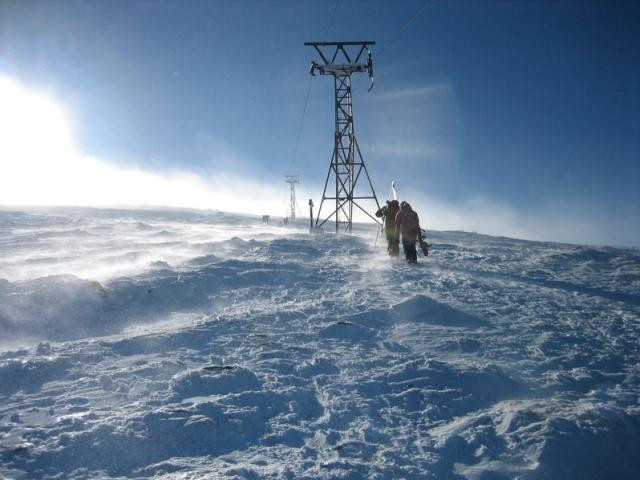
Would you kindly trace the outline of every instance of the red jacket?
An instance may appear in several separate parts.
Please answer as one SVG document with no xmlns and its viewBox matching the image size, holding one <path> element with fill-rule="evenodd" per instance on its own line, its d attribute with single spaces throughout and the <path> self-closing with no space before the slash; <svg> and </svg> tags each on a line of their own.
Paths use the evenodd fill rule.
<svg viewBox="0 0 640 480">
<path fill-rule="evenodd" d="M 396 216 L 395 221 L 397 227 L 405 239 L 409 239 L 413 236 L 416 240 L 420 233 L 419 219 L 417 214 L 407 202 L 400 209 Z"/>
</svg>

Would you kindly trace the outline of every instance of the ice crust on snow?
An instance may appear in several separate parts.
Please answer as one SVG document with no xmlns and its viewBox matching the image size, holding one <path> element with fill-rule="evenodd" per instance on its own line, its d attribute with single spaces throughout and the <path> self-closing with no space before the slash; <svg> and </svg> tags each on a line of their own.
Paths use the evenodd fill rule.
<svg viewBox="0 0 640 480">
<path fill-rule="evenodd" d="M 372 250 L 376 231 L 362 226 L 355 236 L 307 236 L 305 224 L 261 226 L 260 219 L 217 212 L 63 209 L 0 213 L 0 479 L 99 478 L 248 478 L 568 479 L 638 478 L 640 443 L 640 251 L 531 242 L 458 232 L 429 232 L 433 255 L 413 268 L 385 257 L 382 247 Z"/>
</svg>

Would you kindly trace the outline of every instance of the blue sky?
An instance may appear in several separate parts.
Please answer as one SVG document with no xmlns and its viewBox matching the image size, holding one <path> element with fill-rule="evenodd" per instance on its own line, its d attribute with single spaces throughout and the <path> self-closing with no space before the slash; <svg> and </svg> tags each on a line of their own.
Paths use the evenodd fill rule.
<svg viewBox="0 0 640 480">
<path fill-rule="evenodd" d="M 355 123 L 359 142 L 379 196 L 386 198 L 389 182 L 396 178 L 400 195 L 418 205 L 424 227 L 461 229 L 537 239 L 640 246 L 640 65 L 636 58 L 640 37 L 640 9 L 635 2 L 432 1 L 406 30 L 400 30 L 424 6 L 422 1 L 379 2 L 338 0 L 285 2 L 53 1 L 41 2 L 0 0 L 0 72 L 28 88 L 49 92 L 69 115 L 76 149 L 116 166 L 160 173 L 182 171 L 205 178 L 221 177 L 270 186 L 270 192 L 282 191 L 283 209 L 286 205 L 285 174 L 301 174 L 304 193 L 318 198 L 329 164 L 333 136 L 332 81 L 327 77 L 313 78 L 297 156 L 294 152 L 309 80 L 308 66 L 315 53 L 303 44 L 306 40 L 376 40 L 373 54 L 377 84 L 369 94 L 367 77 L 354 78 Z M 0 159 L 6 169 L 12 159 Z"/>
</svg>

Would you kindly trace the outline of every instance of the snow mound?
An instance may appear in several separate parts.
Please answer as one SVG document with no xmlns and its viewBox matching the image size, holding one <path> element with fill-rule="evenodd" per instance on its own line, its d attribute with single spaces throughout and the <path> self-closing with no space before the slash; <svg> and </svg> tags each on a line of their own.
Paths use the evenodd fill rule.
<svg viewBox="0 0 640 480">
<path fill-rule="evenodd" d="M 170 384 L 170 389 L 173 391 L 175 399 L 181 399 L 198 396 L 220 395 L 225 394 L 242 392 L 248 390 L 259 390 L 261 385 L 255 374 L 246 369 L 229 367 L 229 368 L 220 367 L 219 373 L 212 372 L 205 367 L 202 371 L 191 371 L 179 374 L 174 377 Z"/>
<path fill-rule="evenodd" d="M 318 333 L 321 337 L 347 340 L 351 342 L 358 341 L 365 341 L 370 340 L 376 336 L 376 332 L 374 330 L 361 325 L 344 321 L 340 321 L 323 329 Z"/>
<path fill-rule="evenodd" d="M 54 357 L 50 358 L 39 358 L 23 360 L 10 360 L 6 362 L 0 362 L 0 394 L 5 395 L 10 395 L 20 391 L 27 393 L 37 392 L 43 384 L 58 379 L 64 378 L 67 372 L 71 369 L 72 363 L 69 358 L 61 357 Z"/>
<path fill-rule="evenodd" d="M 418 295 L 413 298 L 393 306 L 390 311 L 390 314 L 393 319 L 428 323 L 435 325 L 450 327 L 475 328 L 486 327 L 492 326 L 488 321 L 470 314 L 424 295 Z"/>
</svg>

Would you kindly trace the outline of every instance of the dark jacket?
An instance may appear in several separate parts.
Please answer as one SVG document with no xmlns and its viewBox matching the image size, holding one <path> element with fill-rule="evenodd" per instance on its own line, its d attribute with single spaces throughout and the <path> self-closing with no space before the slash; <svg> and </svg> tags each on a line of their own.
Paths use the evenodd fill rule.
<svg viewBox="0 0 640 480">
<path fill-rule="evenodd" d="M 400 207 L 397 200 L 390 200 L 392 201 L 387 201 L 387 205 L 383 206 L 377 211 L 375 215 L 380 218 L 385 218 L 385 230 L 388 235 L 392 235 L 396 233 L 396 226 L 395 219 Z"/>
<path fill-rule="evenodd" d="M 396 216 L 395 221 L 396 226 L 401 233 L 404 239 L 409 241 L 418 239 L 420 232 L 419 219 L 417 214 L 406 201 L 404 202 Z"/>
</svg>

